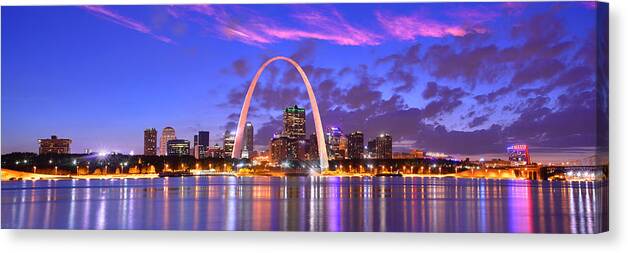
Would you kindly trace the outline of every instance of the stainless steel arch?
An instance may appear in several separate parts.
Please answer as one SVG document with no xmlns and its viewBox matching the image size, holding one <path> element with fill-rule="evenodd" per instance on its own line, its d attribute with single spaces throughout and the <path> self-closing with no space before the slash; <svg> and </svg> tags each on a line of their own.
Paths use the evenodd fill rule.
<svg viewBox="0 0 628 253">
<path fill-rule="evenodd" d="M 266 67 L 274 61 L 281 60 L 288 62 L 298 71 L 306 87 L 311 105 L 314 119 L 318 148 L 321 169 L 324 170 L 329 167 L 328 158 L 324 137 L 323 128 L 317 104 L 313 90 L 308 78 L 303 70 L 297 62 L 287 57 L 280 56 L 276 56 L 263 63 L 256 73 L 248 89 L 239 119 L 235 139 L 232 155 L 233 158 L 240 158 L 242 153 L 244 128 L 246 122 L 251 99 L 258 80 Z"/>
</svg>

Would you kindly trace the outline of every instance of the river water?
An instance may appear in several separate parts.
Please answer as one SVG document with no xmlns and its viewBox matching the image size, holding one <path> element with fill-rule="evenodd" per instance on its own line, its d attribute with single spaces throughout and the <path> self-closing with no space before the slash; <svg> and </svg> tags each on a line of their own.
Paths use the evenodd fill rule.
<svg viewBox="0 0 628 253">
<path fill-rule="evenodd" d="M 608 184 L 604 182 L 561 182 L 405 177 L 388 178 L 380 177 L 186 177 L 182 178 L 76 180 L 6 181 L 1 184 L 1 225 L 3 229 L 116 229 L 181 230 L 313 231 L 379 231 L 402 232 L 493 232 L 536 233 L 600 233 L 608 230 Z"/>
</svg>

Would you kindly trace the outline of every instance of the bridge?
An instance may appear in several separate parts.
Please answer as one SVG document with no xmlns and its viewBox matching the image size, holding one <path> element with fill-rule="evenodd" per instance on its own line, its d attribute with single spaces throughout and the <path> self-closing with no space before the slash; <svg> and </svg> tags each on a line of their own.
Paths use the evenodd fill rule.
<svg viewBox="0 0 628 253">
<path fill-rule="evenodd" d="M 608 165 L 583 165 L 581 166 L 545 166 L 540 168 L 541 175 L 543 179 L 549 179 L 572 180 L 593 180 L 608 179 Z"/>
</svg>

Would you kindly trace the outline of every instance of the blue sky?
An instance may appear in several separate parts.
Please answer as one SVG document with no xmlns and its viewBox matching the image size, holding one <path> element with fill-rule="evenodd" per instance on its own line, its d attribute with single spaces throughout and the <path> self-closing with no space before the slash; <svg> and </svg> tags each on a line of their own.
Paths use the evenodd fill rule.
<svg viewBox="0 0 628 253">
<path fill-rule="evenodd" d="M 588 156 L 596 152 L 600 144 L 595 123 L 604 112 L 596 103 L 595 71 L 597 34 L 595 19 L 600 6 L 582 3 L 472 3 L 422 4 L 242 5 L 2 7 L 2 153 L 37 150 L 37 140 L 53 134 L 73 139 L 72 150 L 79 153 L 84 149 L 142 152 L 143 128 L 173 126 L 179 138 L 190 139 L 198 130 L 209 130 L 214 142 L 221 142 L 220 137 L 225 130 L 234 128 L 246 88 L 256 70 L 266 58 L 278 55 L 292 56 L 305 68 L 315 88 L 325 126 L 339 126 L 346 132 L 363 129 L 369 138 L 382 132 L 392 132 L 396 150 L 418 148 L 467 156 L 503 156 L 506 144 L 529 143 L 533 154 L 543 160 L 569 159 Z M 281 130 L 280 108 L 296 103 L 309 108 L 304 87 L 288 64 L 278 62 L 264 73 L 252 104 L 251 120 L 256 128 L 256 145 L 263 147 L 272 133 Z M 312 131 L 313 125 L 309 114 L 308 132 Z"/>
</svg>

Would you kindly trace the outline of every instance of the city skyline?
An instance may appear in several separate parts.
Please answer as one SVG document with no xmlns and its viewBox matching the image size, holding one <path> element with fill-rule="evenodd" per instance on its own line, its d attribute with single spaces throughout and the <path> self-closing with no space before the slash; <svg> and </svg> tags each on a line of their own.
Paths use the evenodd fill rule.
<svg viewBox="0 0 628 253">
<path fill-rule="evenodd" d="M 586 49 L 590 39 L 595 39 L 593 19 L 577 17 L 595 15 L 595 6 L 588 3 L 565 4 L 560 14 L 536 3 L 499 4 L 485 3 L 461 4 L 450 3 L 405 10 L 405 4 L 364 5 L 358 11 L 343 5 L 274 5 L 288 14 L 263 6 L 248 5 L 220 6 L 111 6 L 55 7 L 45 12 L 35 7 L 3 8 L 3 35 L 9 34 L 3 44 L 2 143 L 2 153 L 37 150 L 37 139 L 55 135 L 73 139 L 73 151 L 88 149 L 140 153 L 143 148 L 142 129 L 172 126 L 177 129 L 177 137 L 188 140 L 199 131 L 210 131 L 210 144 L 222 143 L 223 131 L 234 131 L 246 88 L 255 71 L 264 60 L 275 55 L 292 56 L 301 64 L 311 81 L 320 104 L 323 127 L 340 127 L 346 134 L 362 130 L 366 141 L 383 132 L 392 133 L 394 150 L 423 149 L 470 157 L 506 157 L 505 147 L 518 143 L 527 143 L 536 161 L 582 158 L 597 152 L 596 110 L 605 110 L 595 105 L 595 70 L 587 68 L 595 58 L 595 51 Z M 313 132 L 313 122 L 304 87 L 287 64 L 276 63 L 264 74 L 252 101 L 250 121 L 256 126 L 255 147 L 263 146 L 281 126 L 281 110 L 291 104 L 306 105 L 308 135 Z M 26 39 L 45 42 L 53 34 L 61 46 L 35 48 Z M 34 20 L 53 20 L 23 36 L 19 31 L 33 25 Z M 342 25 L 313 32 L 317 22 L 337 22 Z M 68 54 L 59 67 L 49 59 L 59 54 Z M 44 66 L 39 77 L 27 76 L 35 65 Z M 69 52 L 76 39 L 89 46 Z M 538 59 L 526 57 L 531 53 L 545 53 L 551 57 Z M 358 23 L 354 20 L 371 16 L 373 22 Z M 83 36 L 77 39 L 70 32 L 80 30 Z M 238 18 L 235 24 L 226 19 L 228 14 Z M 416 28 L 412 30 L 400 29 L 398 23 Z M 263 28 L 261 20 L 272 20 L 271 25 Z M 248 16 L 255 11 L 260 21 Z M 154 62 L 156 57 L 163 57 L 166 62 Z M 97 53 L 104 48 L 112 55 Z M 85 53 L 93 58 L 79 60 Z M 227 50 L 213 51 L 216 46 Z M 545 21 L 532 23 L 536 18 Z"/>
<path fill-rule="evenodd" d="M 598 2 L 435 2 L 425 3 L 259 4 L 23 6 L 2 6 L 1 144 L 2 218 L 1 229 L 237 231 L 368 232 L 597 234 L 609 231 L 610 180 L 609 147 L 609 4 Z"/>
</svg>

